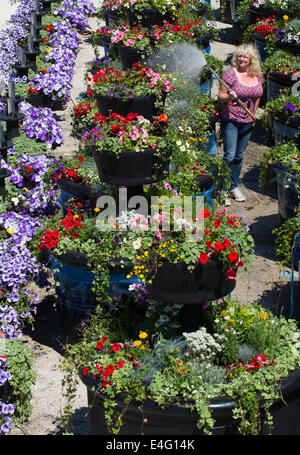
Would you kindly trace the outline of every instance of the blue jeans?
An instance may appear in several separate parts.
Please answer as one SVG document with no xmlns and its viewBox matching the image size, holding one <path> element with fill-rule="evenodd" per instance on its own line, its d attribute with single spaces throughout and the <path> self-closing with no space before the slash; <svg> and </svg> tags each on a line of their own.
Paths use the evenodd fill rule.
<svg viewBox="0 0 300 455">
<path fill-rule="evenodd" d="M 245 123 L 237 122 L 225 119 L 221 117 L 221 131 L 223 139 L 224 155 L 223 159 L 227 164 L 231 171 L 231 189 L 235 189 L 238 185 L 243 162 L 244 153 L 248 143 L 251 136 L 253 126 L 252 123 Z"/>
</svg>

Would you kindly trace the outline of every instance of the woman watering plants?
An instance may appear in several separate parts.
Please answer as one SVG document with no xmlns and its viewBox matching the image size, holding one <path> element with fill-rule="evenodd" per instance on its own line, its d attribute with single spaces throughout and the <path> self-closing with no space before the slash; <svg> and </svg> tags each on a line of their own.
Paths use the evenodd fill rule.
<svg viewBox="0 0 300 455">
<path fill-rule="evenodd" d="M 222 105 L 220 113 L 221 119 L 221 131 L 223 139 L 224 155 L 224 159 L 231 171 L 231 187 L 230 196 L 237 201 L 245 201 L 245 197 L 238 188 L 240 175 L 243 162 L 244 153 L 251 135 L 253 127 L 255 123 L 255 114 L 263 93 L 263 78 L 259 55 L 255 47 L 251 44 L 242 44 L 235 50 L 232 60 L 232 67 L 223 74 L 222 80 L 227 84 L 227 89 L 222 83 L 219 91 L 218 98 Z M 226 205 L 230 205 L 229 199 Z"/>
</svg>

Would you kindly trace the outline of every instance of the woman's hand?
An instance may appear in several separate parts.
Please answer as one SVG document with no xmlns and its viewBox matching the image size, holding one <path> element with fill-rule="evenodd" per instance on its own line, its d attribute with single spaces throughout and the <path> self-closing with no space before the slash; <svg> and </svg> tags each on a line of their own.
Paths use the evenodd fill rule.
<svg viewBox="0 0 300 455">
<path fill-rule="evenodd" d="M 232 90 L 229 91 L 229 96 L 230 100 L 236 100 L 238 98 L 236 92 Z"/>
</svg>

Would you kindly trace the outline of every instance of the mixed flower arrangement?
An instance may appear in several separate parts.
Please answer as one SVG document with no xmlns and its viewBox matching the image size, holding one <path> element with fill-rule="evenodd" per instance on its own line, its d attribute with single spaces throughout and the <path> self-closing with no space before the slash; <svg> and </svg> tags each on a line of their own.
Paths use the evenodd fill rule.
<svg viewBox="0 0 300 455">
<path fill-rule="evenodd" d="M 276 52 L 266 59 L 263 63 L 263 69 L 270 74 L 276 73 L 280 73 L 282 75 L 290 78 L 297 77 L 297 74 L 300 70 L 300 57 L 283 50 L 277 50 Z"/>
<path fill-rule="evenodd" d="M 296 177 L 300 179 L 300 155 L 299 148 L 295 143 L 289 142 L 291 143 L 285 143 L 269 149 L 264 154 L 261 160 L 260 165 L 260 173 L 259 180 L 261 185 L 265 184 L 269 179 L 272 174 L 272 171 L 275 167 Z"/>
<path fill-rule="evenodd" d="M 101 116 L 97 117 L 97 125 L 91 130 L 85 132 L 82 136 L 82 146 L 98 151 L 108 150 L 118 155 L 125 151 L 133 151 L 140 153 L 148 149 L 152 149 L 162 159 L 169 157 L 176 146 L 176 133 L 169 128 L 168 129 L 167 118 L 164 114 L 160 115 L 154 123 L 135 113 L 130 113 L 125 117 L 116 113 L 112 113 L 109 117 Z"/>
<path fill-rule="evenodd" d="M 126 421 L 126 409 L 137 401 L 140 409 L 146 412 L 148 399 L 165 409 L 174 406 L 183 406 L 195 413 L 195 424 L 207 434 L 211 433 L 215 423 L 210 407 L 211 400 L 229 395 L 236 402 L 236 415 L 239 419 L 239 431 L 243 434 L 258 434 L 262 423 L 259 408 L 258 392 L 264 391 L 265 402 L 263 406 L 263 412 L 268 421 L 273 420 L 268 408 L 272 402 L 280 397 L 277 381 L 299 365 L 299 355 L 300 341 L 295 321 L 277 318 L 264 308 L 256 304 L 241 305 L 237 300 L 225 299 L 208 304 L 204 314 L 204 326 L 190 333 L 181 333 L 179 329 L 174 329 L 171 336 L 165 336 L 155 330 L 143 314 L 135 314 L 134 320 L 128 321 L 128 311 L 132 311 L 132 301 L 121 300 L 112 304 L 113 312 L 99 307 L 84 332 L 82 340 L 77 344 L 69 347 L 61 366 L 65 374 L 65 395 L 68 400 L 68 407 L 72 402 L 72 397 L 68 390 L 70 384 L 74 385 L 74 373 L 80 372 L 81 378 L 94 395 L 105 401 L 104 413 L 108 430 L 116 435 Z M 70 409 L 65 407 L 64 423 L 68 429 Z M 123 406 L 117 406 L 123 403 L 122 397 L 125 397 L 125 413 Z M 148 426 L 145 420 L 141 425 Z M 233 336 L 237 342 L 233 344 Z"/>
<path fill-rule="evenodd" d="M 138 63 L 134 63 L 132 69 L 129 71 L 124 71 L 112 66 L 100 70 L 95 73 L 92 80 L 93 84 L 91 90 L 93 95 L 95 96 L 99 95 L 119 98 L 125 101 L 139 96 L 150 95 L 155 95 L 159 100 L 164 92 L 166 94 L 171 90 L 175 90 L 175 88 L 163 74 L 153 71 L 153 69 L 144 67 Z"/>
</svg>

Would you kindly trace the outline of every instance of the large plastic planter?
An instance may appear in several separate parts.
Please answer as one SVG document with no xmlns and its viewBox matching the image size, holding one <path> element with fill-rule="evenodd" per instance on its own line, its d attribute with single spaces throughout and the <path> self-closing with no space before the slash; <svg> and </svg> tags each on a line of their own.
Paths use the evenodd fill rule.
<svg viewBox="0 0 300 455">
<path fill-rule="evenodd" d="M 281 145 L 282 143 L 286 142 L 286 140 L 294 139 L 295 137 L 299 132 L 299 128 L 300 124 L 299 120 L 294 122 L 291 120 L 285 123 L 284 121 L 279 118 L 279 113 L 276 113 L 276 118 L 273 119 L 273 124 L 275 136 L 275 146 Z"/>
<path fill-rule="evenodd" d="M 118 157 L 114 152 L 103 150 L 105 151 L 93 151 L 93 156 L 97 166 L 100 180 L 103 182 L 114 185 L 137 186 L 162 180 L 168 175 L 169 167 L 168 160 L 162 160 L 155 155 L 155 151 L 151 149 L 148 149 L 142 152 L 124 151 Z"/>
<path fill-rule="evenodd" d="M 165 262 L 158 270 L 151 283 L 148 287 L 149 296 L 154 299 L 169 302 L 188 304 L 198 304 L 202 302 L 215 300 L 225 296 L 231 292 L 235 288 L 236 282 L 227 280 L 220 261 L 210 260 L 204 264 L 198 263 L 193 272 L 188 271 L 186 263 L 179 263 L 173 264 L 169 262 Z"/>
<path fill-rule="evenodd" d="M 84 322 L 95 310 L 98 303 L 93 289 L 95 276 L 92 270 L 88 267 L 86 256 L 81 253 L 71 252 L 56 257 L 50 254 L 51 267 L 56 281 L 60 285 L 56 285 L 58 326 L 63 344 L 68 343 L 72 344 L 78 342 L 78 331 Z M 122 268 L 117 266 L 111 267 L 110 278 L 110 284 L 108 292 L 111 297 L 116 297 L 120 295 L 129 293 L 129 285 L 139 280 L 126 278 L 127 274 L 131 267 Z"/>
<path fill-rule="evenodd" d="M 280 216 L 284 221 L 296 215 L 296 212 L 299 205 L 300 191 L 300 186 L 298 181 L 296 177 L 281 170 L 275 167 L 275 171 L 277 175 L 277 188 L 278 208 L 278 212 Z"/>
<path fill-rule="evenodd" d="M 99 110 L 102 115 L 109 116 L 113 112 L 125 116 L 129 113 L 133 112 L 138 114 L 149 120 L 152 120 L 153 115 L 156 115 L 155 100 L 155 96 L 151 95 L 140 96 L 128 101 L 124 101 L 121 99 L 108 96 L 96 95 L 96 99 L 98 104 Z"/>
<path fill-rule="evenodd" d="M 204 434 L 197 427 L 198 414 L 183 405 L 173 406 L 164 409 L 148 399 L 144 404 L 142 414 L 136 401 L 130 403 L 123 419 L 123 425 L 118 435 L 141 435 L 142 419 L 148 419 L 142 430 L 143 435 L 170 435 L 179 436 Z M 271 408 L 275 426 L 272 431 L 263 424 L 261 434 L 284 435 L 300 435 L 300 422 L 299 418 L 300 400 L 300 370 L 298 369 L 280 383 L 283 400 L 276 401 Z M 108 431 L 105 420 L 104 407 L 105 397 L 100 393 L 93 392 L 92 387 L 97 384 L 90 375 L 86 376 L 79 375 L 87 388 L 89 411 L 90 435 L 112 435 Z M 235 404 L 233 399 L 229 397 L 211 399 L 210 407 L 215 423 L 212 435 L 238 435 L 238 422 L 232 417 Z M 118 410 L 127 408 L 120 396 L 117 402 Z M 263 403 L 263 398 L 259 397 L 260 407 Z"/>
<path fill-rule="evenodd" d="M 288 88 L 292 86 L 295 82 L 292 78 L 276 71 L 272 73 L 268 73 L 267 78 L 267 101 L 269 101 L 278 97 L 280 90 L 283 90 Z"/>
</svg>

